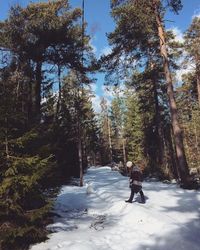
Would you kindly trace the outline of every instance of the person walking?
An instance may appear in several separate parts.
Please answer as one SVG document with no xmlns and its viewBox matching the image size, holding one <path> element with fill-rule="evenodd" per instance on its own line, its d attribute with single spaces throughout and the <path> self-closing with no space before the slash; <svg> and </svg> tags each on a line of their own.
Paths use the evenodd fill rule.
<svg viewBox="0 0 200 250">
<path fill-rule="evenodd" d="M 139 191 L 141 198 L 141 202 L 144 203 L 145 203 L 145 197 L 142 188 L 142 182 L 143 180 L 142 173 L 139 167 L 135 165 L 133 167 L 133 163 L 130 161 L 129 160 L 126 164 L 127 168 L 130 169 L 129 187 L 131 188 L 131 191 L 130 198 L 124 202 L 127 202 L 132 203 L 134 196 L 135 193 L 136 195 Z"/>
</svg>

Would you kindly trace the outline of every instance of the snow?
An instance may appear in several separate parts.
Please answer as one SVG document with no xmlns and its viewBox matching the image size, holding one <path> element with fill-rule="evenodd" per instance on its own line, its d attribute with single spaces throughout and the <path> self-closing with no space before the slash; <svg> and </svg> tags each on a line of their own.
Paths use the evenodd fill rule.
<svg viewBox="0 0 200 250">
<path fill-rule="evenodd" d="M 108 167 L 103 167 L 97 168 L 91 167 L 84 176 L 84 181 L 85 185 L 83 187 L 73 186 L 63 186 L 61 191 L 56 200 L 54 212 L 59 215 L 54 218 L 54 223 L 48 226 L 52 233 L 49 235 L 49 239 L 45 242 L 31 246 L 29 250 L 116 250 L 169 250 L 173 249 L 186 250 L 200 250 L 200 191 L 186 190 L 181 189 L 175 184 L 166 184 L 156 181 L 143 182 L 143 189 L 146 199 L 146 203 L 141 205 L 139 195 L 135 195 L 135 199 L 132 204 L 123 202 L 130 196 L 130 190 L 128 187 L 128 178 L 123 176 L 118 171 L 113 171 Z"/>
</svg>

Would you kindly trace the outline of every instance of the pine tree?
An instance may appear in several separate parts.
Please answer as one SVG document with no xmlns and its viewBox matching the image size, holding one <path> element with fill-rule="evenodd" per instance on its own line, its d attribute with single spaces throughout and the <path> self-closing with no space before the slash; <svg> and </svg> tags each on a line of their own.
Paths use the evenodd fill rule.
<svg viewBox="0 0 200 250">
<path fill-rule="evenodd" d="M 21 107 L 21 100 L 16 94 L 15 81 L 12 77 L 11 67 L 7 67 L 1 70 L 0 80 L 0 88 L 3 95 L 0 102 L 1 111 L 4 115 L 2 118 L 0 140 L 0 165 L 1 163 L 0 180 L 1 184 L 0 193 L 0 205 L 1 209 L 0 218 L 1 227 L 0 234 L 0 245 L 2 249 L 9 249 L 13 248 L 20 249 L 24 244 L 24 248 L 33 241 L 45 238 L 45 231 L 41 229 L 45 224 L 45 219 L 47 216 L 51 205 L 47 198 L 43 193 L 46 186 L 44 180 L 52 170 L 54 166 L 54 162 L 50 153 L 42 153 L 43 137 L 39 130 L 32 130 L 28 132 L 26 126 L 26 114 Z"/>
<path fill-rule="evenodd" d="M 36 118 L 36 119 L 40 118 L 41 112 L 41 97 L 42 87 L 45 76 L 45 64 L 59 65 L 59 69 L 64 64 L 63 71 L 68 64 L 71 67 L 84 73 L 81 60 L 82 50 L 82 31 L 80 25 L 77 25 L 77 21 L 81 14 L 80 9 L 75 9 L 71 11 L 68 2 L 63 0 L 53 1 L 47 3 L 36 3 L 30 4 L 24 9 L 19 6 L 13 7 L 11 9 L 9 19 L 1 25 L 1 47 L 7 50 L 15 51 L 17 61 L 22 65 L 30 63 L 33 69 L 31 91 L 32 107 L 31 111 Z M 89 46 L 85 45 L 85 50 L 89 52 Z M 86 36 L 86 45 L 88 41 Z"/>
<path fill-rule="evenodd" d="M 61 95 L 60 110 L 58 114 L 58 118 L 56 124 L 57 137 L 56 144 L 57 151 L 59 164 L 65 177 L 66 173 L 71 174 L 79 176 L 78 151 L 78 139 L 79 135 L 78 130 L 78 118 L 81 123 L 82 131 L 82 140 L 85 144 L 82 144 L 83 150 L 83 164 L 84 170 L 87 165 L 87 156 L 96 154 L 97 149 L 98 145 L 98 135 L 96 123 L 94 113 L 90 99 L 90 92 L 86 88 L 80 89 L 79 86 L 80 83 L 77 77 L 77 72 L 71 71 L 68 75 L 63 78 L 62 82 Z M 81 95 L 77 92 L 80 91 Z"/>
<path fill-rule="evenodd" d="M 112 135 L 112 131 L 110 115 L 108 104 L 106 99 L 103 97 L 100 102 L 101 110 L 98 121 L 100 129 L 100 142 L 101 146 L 100 150 L 101 160 L 101 164 L 104 165 L 112 162 L 113 160 L 113 148 Z"/>
<path fill-rule="evenodd" d="M 199 17 L 195 17 L 192 22 L 191 26 L 188 29 L 185 34 L 185 42 L 184 46 L 186 50 L 188 53 L 187 61 L 189 61 L 190 65 L 193 64 L 194 64 L 194 76 L 196 80 L 196 84 L 194 85 L 193 90 L 197 97 L 199 106 L 200 108 L 200 52 L 199 48 L 200 34 L 200 19 Z M 191 78 L 191 80 L 191 85 L 193 82 Z"/>
<path fill-rule="evenodd" d="M 144 146 L 143 142 L 144 140 L 144 136 L 142 120 L 142 116 L 140 112 L 140 106 L 138 98 L 137 93 L 133 92 L 135 91 L 129 87 L 125 92 L 125 100 L 126 110 L 124 116 L 125 116 L 124 121 L 125 126 L 124 128 L 125 138 L 127 138 L 127 147 L 128 159 L 130 159 L 134 161 L 134 162 L 141 163 L 144 158 Z"/>
<path fill-rule="evenodd" d="M 112 14 L 117 23 L 117 28 L 113 33 L 109 34 L 109 39 L 112 46 L 113 44 L 113 53 L 107 57 L 112 66 L 107 65 L 107 69 L 111 71 L 114 70 L 115 65 L 122 61 L 120 59 L 123 55 L 126 59 L 125 61 L 126 66 L 131 64 L 134 68 L 134 62 L 140 62 L 141 69 L 147 59 L 149 62 L 149 56 L 160 57 L 159 62 L 162 58 L 164 73 L 163 77 L 166 79 L 166 87 L 169 103 L 170 115 L 173 131 L 174 142 L 178 161 L 178 167 L 180 174 L 181 181 L 186 187 L 188 183 L 188 173 L 189 175 L 188 167 L 184 151 L 183 141 L 181 129 L 178 122 L 178 117 L 172 82 L 172 76 L 170 70 L 171 67 L 169 54 L 167 50 L 166 41 L 166 33 L 164 29 L 163 18 L 165 8 L 164 5 L 164 1 L 159 1 L 155 0 L 149 1 L 127 1 L 123 0 L 121 1 L 113 0 L 112 5 L 113 9 Z M 167 7 L 170 7 L 174 12 L 178 12 L 181 7 L 181 1 L 171 0 L 173 1 L 167 1 Z M 130 73 L 129 69 L 128 73 Z"/>
<path fill-rule="evenodd" d="M 113 145 L 113 153 L 114 161 L 117 162 L 121 161 L 125 167 L 125 165 L 127 160 L 126 145 L 126 139 L 124 133 L 124 125 L 125 119 L 124 121 L 125 105 L 125 101 L 123 96 L 123 90 L 121 90 L 117 87 L 115 87 L 114 90 L 114 95 L 111 104 L 110 113 L 111 125 L 113 133 L 112 137 Z"/>
<path fill-rule="evenodd" d="M 169 100 L 169 104 L 171 117 L 171 121 L 173 130 L 175 146 L 176 150 L 177 157 L 180 177 L 182 182 L 183 186 L 188 186 L 189 184 L 189 171 L 184 150 L 182 132 L 179 124 L 176 103 L 174 96 L 172 77 L 170 70 L 169 57 L 166 44 L 166 40 L 165 36 L 164 27 L 162 23 L 162 14 L 160 10 L 161 7 L 163 7 L 161 1 L 153 0 L 153 5 L 156 22 L 158 31 L 158 35 L 160 40 L 160 52 L 163 58 L 163 64 L 166 80 L 167 88 L 167 92 Z M 171 0 L 170 2 L 169 0 L 169 5 L 172 9 L 174 12 L 178 12 L 181 7 L 181 1 L 179 0 Z"/>
<path fill-rule="evenodd" d="M 71 10 L 67 1 L 59 0 L 46 3 L 31 3 L 25 8 L 18 6 L 12 7 L 8 19 L 0 23 L 0 45 L 2 50 L 0 72 L 0 89 L 2 95 L 0 101 L 0 110 L 4 115 L 0 117 L 1 126 L 0 139 L 0 180 L 1 184 L 0 193 L 0 204 L 1 208 L 0 219 L 0 249 L 25 249 L 32 242 L 43 240 L 46 236 L 45 224 L 51 205 L 49 192 L 50 188 L 60 185 L 69 177 L 76 174 L 76 165 L 78 158 L 76 144 L 72 142 L 76 133 L 73 124 L 76 120 L 77 98 L 73 99 L 73 103 L 63 98 L 71 98 L 73 94 L 63 91 L 62 80 L 63 75 L 71 69 L 75 69 L 79 78 L 79 83 L 91 83 L 86 73 L 94 70 L 95 61 L 89 45 L 89 37 L 85 36 L 84 46 L 85 50 L 84 67 L 82 61 L 82 28 L 78 22 L 81 15 L 81 9 Z M 88 115 L 89 105 L 88 97 L 84 96 L 88 108 L 82 108 L 81 112 L 93 119 L 92 109 Z M 59 86 L 58 99 L 52 89 Z M 95 136 L 85 129 L 85 136 Z M 75 169 L 70 169 L 69 165 L 73 166 L 75 161 Z M 88 140 L 87 150 L 92 142 Z M 73 91 L 77 92 L 76 86 L 73 86 Z M 92 128 L 92 133 L 97 133 Z M 85 168 L 87 162 L 84 160 Z M 65 158 L 62 164 L 61 159 Z M 63 179 L 60 177 L 64 173 Z"/>
</svg>

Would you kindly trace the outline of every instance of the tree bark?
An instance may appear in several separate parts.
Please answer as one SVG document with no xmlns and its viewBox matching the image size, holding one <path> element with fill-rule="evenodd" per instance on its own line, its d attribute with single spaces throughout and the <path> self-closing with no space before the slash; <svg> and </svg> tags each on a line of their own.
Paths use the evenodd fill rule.
<svg viewBox="0 0 200 250">
<path fill-rule="evenodd" d="M 161 121 L 159 105 L 158 93 L 157 86 L 157 80 L 155 76 L 155 74 L 154 73 L 152 77 L 153 83 L 153 93 L 155 109 L 155 118 L 154 116 L 155 121 L 155 125 L 156 125 L 155 129 L 155 133 L 157 145 L 156 150 L 156 162 L 158 165 L 162 165 L 163 161 L 163 135 L 161 132 Z M 155 63 L 150 59 L 150 68 L 153 72 L 155 69 Z"/>
<path fill-rule="evenodd" d="M 176 151 L 174 150 L 175 146 L 173 133 L 173 129 L 171 125 L 167 125 L 166 132 L 165 131 L 166 135 L 166 138 L 165 138 L 167 146 L 169 149 L 169 154 L 171 159 L 172 171 L 173 174 L 176 180 L 179 180 L 180 178 L 178 169 L 178 165 Z"/>
<path fill-rule="evenodd" d="M 58 93 L 58 97 L 56 111 L 56 115 L 55 116 L 57 120 L 58 118 L 58 114 L 60 110 L 61 102 L 61 68 L 59 64 L 58 67 L 58 88 L 59 86 Z"/>
<path fill-rule="evenodd" d="M 78 135 L 79 133 L 78 144 L 78 152 L 79 162 L 80 178 L 80 185 L 82 188 L 83 184 L 83 162 L 82 157 L 83 159 L 82 150 L 82 143 L 80 129 L 80 124 L 78 121 L 78 128 L 79 132 Z"/>
<path fill-rule="evenodd" d="M 197 79 L 197 87 L 198 99 L 199 109 L 200 107 L 200 77 L 198 74 Z"/>
<path fill-rule="evenodd" d="M 200 62 L 198 63 L 197 61 L 197 67 L 195 68 L 197 68 L 196 72 L 197 78 L 197 91 L 198 101 L 199 109 L 200 107 Z"/>
<path fill-rule="evenodd" d="M 28 125 L 30 125 L 32 120 L 32 110 L 33 106 L 32 99 L 32 82 L 29 82 L 27 87 L 28 91 L 27 89 L 27 96 L 28 94 L 27 99 L 27 115 Z"/>
<path fill-rule="evenodd" d="M 8 138 L 8 120 L 9 119 L 5 118 L 6 129 L 5 130 L 5 148 L 6 158 L 9 159 L 10 155 L 9 157 L 9 153 Z"/>
<path fill-rule="evenodd" d="M 154 0 L 153 1 L 154 12 L 155 16 L 158 30 L 158 34 L 160 41 L 160 51 L 163 58 L 163 63 L 164 71 L 166 79 L 167 87 L 167 91 L 169 102 L 172 126 L 173 130 L 175 145 L 177 155 L 179 171 L 180 176 L 182 184 L 187 184 L 188 180 L 189 172 L 184 149 L 182 132 L 179 124 L 178 119 L 177 108 L 175 99 L 174 94 L 172 79 L 171 73 L 169 67 L 168 53 L 167 50 L 163 26 L 158 8 L 158 5 L 160 1 Z"/>
<path fill-rule="evenodd" d="M 35 119 L 40 121 L 41 113 L 41 92 L 42 76 L 42 62 L 38 62 L 36 63 L 35 80 L 34 97 L 33 96 L 34 100 L 34 117 Z"/>
<path fill-rule="evenodd" d="M 123 150 L 123 155 L 124 165 L 126 168 L 126 161 L 127 163 L 126 154 L 126 139 L 124 138 L 122 138 Z"/>
<path fill-rule="evenodd" d="M 81 122 L 82 121 L 81 108 L 82 103 L 81 101 L 81 97 L 83 92 L 82 91 L 80 95 L 80 85 L 77 90 L 78 105 L 77 108 L 77 140 L 78 151 L 79 167 L 80 182 L 79 184 L 82 188 L 83 184 L 83 148 L 82 146 L 83 130 Z"/>
<path fill-rule="evenodd" d="M 110 158 L 110 162 L 112 162 L 113 161 L 112 148 L 111 131 L 110 121 L 107 113 L 107 118 L 108 132 L 109 147 Z"/>
<path fill-rule="evenodd" d="M 153 85 L 154 93 L 155 111 L 155 123 L 156 125 L 155 130 L 156 140 L 158 144 L 157 147 L 157 151 L 156 149 L 158 156 L 157 154 L 156 160 L 158 165 L 162 165 L 163 161 L 163 142 L 162 144 L 163 139 L 163 135 L 161 133 L 161 125 L 160 127 L 161 122 L 159 106 L 158 96 L 158 92 L 156 86 L 156 82 L 154 79 Z"/>
</svg>

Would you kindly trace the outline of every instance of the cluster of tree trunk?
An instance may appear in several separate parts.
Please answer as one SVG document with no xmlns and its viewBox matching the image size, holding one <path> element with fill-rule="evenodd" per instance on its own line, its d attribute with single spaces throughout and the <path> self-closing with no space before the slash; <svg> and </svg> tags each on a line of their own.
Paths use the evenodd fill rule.
<svg viewBox="0 0 200 250">
<path fill-rule="evenodd" d="M 184 128 L 185 122 L 181 115 L 184 109 L 194 105 L 198 111 L 197 103 L 199 102 L 199 86 L 198 59 L 199 49 L 197 45 L 199 37 L 198 28 L 199 22 L 199 18 L 195 18 L 192 25 L 185 34 L 185 43 L 181 44 L 174 41 L 173 35 L 170 31 L 166 32 L 164 24 L 164 14 L 167 7 L 176 13 L 182 8 L 181 1 L 177 0 L 164 1 L 158 0 L 143 1 L 133 0 L 112 0 L 112 15 L 116 23 L 115 31 L 108 35 L 109 42 L 112 47 L 112 53 L 102 58 L 103 65 L 107 74 L 107 83 L 122 84 L 132 91 L 132 96 L 125 95 L 122 99 L 127 102 L 126 107 L 127 112 L 132 112 L 132 118 L 125 113 L 123 126 L 118 122 L 118 130 L 126 143 L 126 154 L 128 158 L 140 163 L 141 165 L 148 166 L 151 173 L 160 172 L 164 172 L 164 176 L 173 177 L 179 179 L 183 187 L 189 187 L 193 185 L 193 181 L 190 176 L 188 162 L 190 163 L 188 140 L 187 138 L 190 137 L 190 144 L 195 142 L 195 153 L 199 149 L 198 134 L 199 132 L 197 123 L 193 121 L 195 129 L 189 133 L 195 133 L 193 140 Z M 183 102 L 182 91 L 183 87 L 174 89 L 174 80 L 173 76 L 178 66 L 176 63 L 180 50 L 183 46 L 188 51 L 187 60 L 192 60 L 195 67 L 191 77 L 185 76 L 186 83 L 182 85 L 190 85 L 187 91 L 191 91 L 191 86 L 190 80 L 193 79 L 193 92 L 191 100 L 188 100 L 187 106 L 181 106 Z M 117 114 L 113 119 L 113 149 L 116 145 L 115 140 L 120 137 L 116 132 L 116 128 Z M 116 106 L 113 102 L 110 116 L 112 119 L 112 113 L 116 111 Z M 194 165 L 198 168 L 199 160 L 197 160 Z M 186 135 L 183 139 L 183 131 Z M 126 82 L 123 81 L 126 76 Z"/>
<path fill-rule="evenodd" d="M 91 92 L 88 86 L 91 81 L 86 74 L 96 69 L 97 63 L 89 45 L 89 37 L 83 35 L 81 19 L 82 9 L 71 9 L 67 0 L 60 0 L 40 3 L 30 3 L 25 9 L 17 5 L 10 9 L 9 17 L 0 23 L 0 48 L 1 52 L 0 61 L 0 110 L 1 114 L 0 121 L 0 226 L 0 249 L 26 249 L 30 243 L 46 239 L 45 225 L 49 220 L 49 212 L 52 206 L 52 195 L 56 195 L 56 190 L 72 176 L 81 177 L 87 166 L 87 154 L 96 153 L 98 146 L 98 131 L 91 101 Z M 83 185 L 82 178 L 80 184 Z"/>
<path fill-rule="evenodd" d="M 10 9 L 9 17 L 0 23 L 0 110 L 1 114 L 0 121 L 0 249 L 25 249 L 33 242 L 44 240 L 46 236 L 45 225 L 48 221 L 49 212 L 52 206 L 52 195 L 56 195 L 56 190 L 72 176 L 80 177 L 80 186 L 83 186 L 83 175 L 88 165 L 120 163 L 123 167 L 128 159 L 144 167 L 145 174 L 156 174 L 163 178 L 178 178 L 184 187 L 191 187 L 191 180 L 188 169 L 198 167 L 200 163 L 200 81 L 199 77 L 200 71 L 199 33 L 200 19 L 196 17 L 186 32 L 184 44 L 175 43 L 172 32 L 166 32 L 164 24 L 164 14 L 167 6 L 177 13 L 181 8 L 181 0 L 112 0 L 112 15 L 116 23 L 116 29 L 107 36 L 113 52 L 97 61 L 94 56 L 90 44 L 90 37 L 84 34 L 84 25 L 83 8 L 71 9 L 67 0 L 53 0 L 48 2 L 30 3 L 25 9 L 17 5 Z M 110 108 L 105 98 L 101 99 L 101 112 L 97 117 L 92 108 L 90 83 L 93 81 L 87 76 L 101 67 L 107 73 L 107 84 L 115 83 L 114 94 Z M 175 89 L 173 75 L 178 67 L 176 61 L 183 46 L 187 52 L 185 63 L 192 65 L 192 70 L 183 77 L 183 84 Z M 118 83 L 122 83 L 122 89 L 118 88 Z"/>
</svg>

